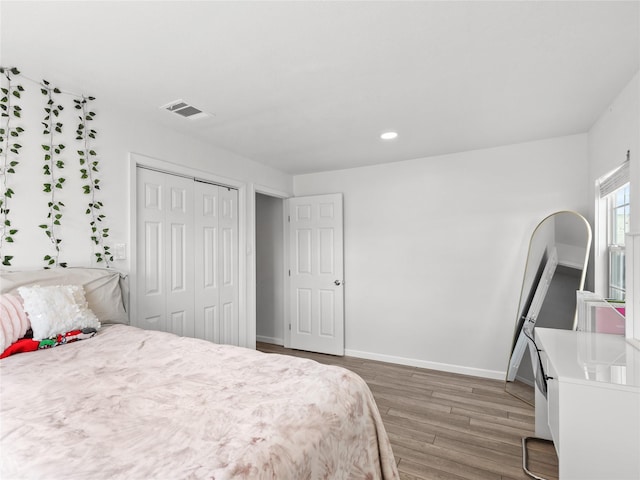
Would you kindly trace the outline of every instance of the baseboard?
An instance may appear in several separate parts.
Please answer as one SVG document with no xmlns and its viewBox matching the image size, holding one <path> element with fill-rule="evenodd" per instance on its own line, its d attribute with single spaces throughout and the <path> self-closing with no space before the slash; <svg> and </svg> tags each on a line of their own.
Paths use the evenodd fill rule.
<svg viewBox="0 0 640 480">
<path fill-rule="evenodd" d="M 256 335 L 256 340 L 257 342 L 261 342 L 271 344 L 282 346 L 284 345 L 284 343 L 283 339 L 279 338 L 268 337 L 266 336 Z"/>
<path fill-rule="evenodd" d="M 354 350 L 349 349 L 345 349 L 345 356 L 374 360 L 389 363 L 416 367 L 467 375 L 498 380 L 505 380 L 506 371 L 496 371 L 441 363 L 388 355 Z M 283 339 L 270 337 L 266 336 L 256 335 L 256 341 L 281 346 L 285 345 Z"/>
<path fill-rule="evenodd" d="M 393 356 L 368 352 L 357 351 L 349 349 L 345 349 L 345 355 L 348 356 L 397 364 L 416 367 L 467 375 L 499 380 L 505 380 L 506 371 L 498 371 L 474 368 L 428 361 L 403 357 Z"/>
</svg>

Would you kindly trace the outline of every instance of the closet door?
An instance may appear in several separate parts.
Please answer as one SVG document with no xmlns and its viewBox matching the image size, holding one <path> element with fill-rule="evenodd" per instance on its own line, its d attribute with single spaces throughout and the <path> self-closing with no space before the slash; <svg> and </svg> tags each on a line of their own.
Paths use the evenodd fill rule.
<svg viewBox="0 0 640 480">
<path fill-rule="evenodd" d="M 220 337 L 219 333 L 220 329 L 219 282 L 218 276 L 219 266 L 219 218 L 218 211 L 219 207 L 218 186 L 195 181 L 195 263 L 198 267 L 195 272 L 195 304 L 196 326 L 195 337 L 218 342 Z"/>
<path fill-rule="evenodd" d="M 239 345 L 238 270 L 238 191 L 224 187 L 142 168 L 137 168 L 137 275 L 138 307 L 134 324 L 142 328 L 167 331 L 186 336 L 192 336 L 220 343 Z"/>
<path fill-rule="evenodd" d="M 216 342 L 237 345 L 239 341 L 238 334 L 238 221 L 237 190 L 196 181 L 195 186 L 196 207 L 195 212 L 195 254 L 196 276 L 195 285 L 196 337 Z"/>
<path fill-rule="evenodd" d="M 194 259 L 192 254 L 193 236 L 193 181 L 188 179 L 139 168 L 137 172 L 137 238 L 138 245 L 137 278 L 138 296 L 137 300 L 136 325 L 142 328 L 175 332 L 179 335 L 194 335 Z"/>
<path fill-rule="evenodd" d="M 238 303 L 239 297 L 238 272 L 238 190 L 222 187 L 218 187 L 220 202 L 220 208 L 219 213 L 220 217 L 219 230 L 220 253 L 219 257 L 221 265 L 219 280 L 220 280 L 220 291 L 219 298 L 221 309 L 221 330 L 219 343 L 239 345 L 239 312 Z"/>
<path fill-rule="evenodd" d="M 166 307 L 168 324 L 166 330 L 181 336 L 194 336 L 194 258 L 193 254 L 194 228 L 194 211 L 193 180 L 166 174 L 167 179 L 166 190 L 169 196 L 166 212 L 166 242 L 165 257 L 167 264 L 167 286 Z"/>
</svg>

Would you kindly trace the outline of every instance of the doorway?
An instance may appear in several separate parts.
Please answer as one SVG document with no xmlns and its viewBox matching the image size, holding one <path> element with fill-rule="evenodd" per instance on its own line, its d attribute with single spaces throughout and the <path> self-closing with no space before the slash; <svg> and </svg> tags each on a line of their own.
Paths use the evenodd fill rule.
<svg viewBox="0 0 640 480">
<path fill-rule="evenodd" d="M 285 334 L 284 330 L 285 304 L 285 267 L 286 263 L 285 254 L 284 218 L 285 199 L 256 192 L 255 196 L 256 268 L 256 341 L 279 345 L 284 345 Z"/>
<path fill-rule="evenodd" d="M 256 341 L 304 350 L 337 355 L 344 355 L 343 233 L 342 194 L 328 194 L 285 199 L 281 197 L 277 198 L 256 192 L 255 199 L 256 263 Z"/>
</svg>

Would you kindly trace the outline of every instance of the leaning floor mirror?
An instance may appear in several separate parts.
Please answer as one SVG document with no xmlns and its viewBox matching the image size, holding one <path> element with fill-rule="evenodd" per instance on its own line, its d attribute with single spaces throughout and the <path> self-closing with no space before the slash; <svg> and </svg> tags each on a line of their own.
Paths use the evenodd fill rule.
<svg viewBox="0 0 640 480">
<path fill-rule="evenodd" d="M 534 367 L 537 356 L 536 352 L 531 352 L 527 336 L 532 336 L 535 327 L 567 329 L 576 329 L 576 290 L 583 290 L 591 245 L 592 235 L 590 225 L 584 217 L 574 211 L 560 211 L 550 215 L 540 222 L 531 236 L 525 268 L 506 377 L 505 388 L 507 392 L 532 405 L 534 401 L 534 388 L 535 380 Z"/>
</svg>

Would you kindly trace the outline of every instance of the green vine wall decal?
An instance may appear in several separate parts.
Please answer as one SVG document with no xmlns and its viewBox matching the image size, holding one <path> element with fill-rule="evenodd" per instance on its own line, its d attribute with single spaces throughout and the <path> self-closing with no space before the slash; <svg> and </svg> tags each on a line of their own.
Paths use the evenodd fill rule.
<svg viewBox="0 0 640 480">
<path fill-rule="evenodd" d="M 0 110 L 2 118 L 0 124 L 0 265 L 12 266 L 13 257 L 7 249 L 15 242 L 20 227 L 20 240 L 25 234 L 25 226 L 32 217 L 28 215 L 11 215 L 10 205 L 18 197 L 29 205 L 31 199 L 24 199 L 15 193 L 16 185 L 24 185 L 10 181 L 22 160 L 21 155 L 22 143 L 34 148 L 40 145 L 43 160 L 42 171 L 45 178 L 41 185 L 47 204 L 47 220 L 38 226 L 46 235 L 50 246 L 42 258 L 46 268 L 67 266 L 66 262 L 61 261 L 62 249 L 62 235 L 78 229 L 76 219 L 83 211 L 89 222 L 92 256 L 95 262 L 109 268 L 115 259 L 106 241 L 110 234 L 104 213 L 104 205 L 100 198 L 99 159 L 94 145 L 97 135 L 96 129 L 90 127 L 97 114 L 89 107 L 96 98 L 61 90 L 46 80 L 38 81 L 28 77 L 14 67 L 0 66 L 1 81 Z M 65 143 L 71 145 L 71 134 L 63 129 L 62 111 L 72 105 L 78 110 L 78 122 L 75 136 L 77 153 L 80 165 L 80 176 L 83 197 L 89 200 L 81 203 L 76 195 L 63 190 L 65 184 Z M 30 111 L 29 105 L 34 105 L 29 97 L 31 90 L 27 91 L 17 83 L 17 79 L 30 82 L 39 88 L 45 100 L 42 139 L 38 139 L 38 132 L 26 132 L 20 124 L 36 113 Z M 73 226 L 63 228 L 62 221 L 67 212 Z M 32 170 L 36 165 L 25 165 Z M 21 99 L 22 92 L 28 94 Z M 28 262 L 21 258 L 19 263 Z M 38 90 L 33 88 L 35 96 Z"/>
<path fill-rule="evenodd" d="M 0 67 L 0 72 L 6 79 L 6 87 L 1 88 L 2 94 L 0 105 L 2 120 L 0 128 L 0 156 L 1 160 L 0 169 L 1 184 L 0 191 L 0 260 L 3 266 L 11 266 L 12 255 L 6 253 L 7 244 L 13 243 L 18 230 L 13 228 L 10 216 L 10 201 L 15 193 L 10 185 L 9 175 L 15 174 L 15 168 L 19 163 L 20 150 L 23 146 L 17 142 L 24 129 L 20 126 L 14 126 L 13 120 L 21 118 L 21 108 L 16 101 L 21 98 L 21 92 L 25 91 L 21 84 L 13 84 L 13 77 L 21 74 L 17 68 L 8 68 Z"/>
<path fill-rule="evenodd" d="M 76 132 L 76 139 L 82 142 L 84 148 L 77 150 L 80 166 L 81 179 L 87 181 L 83 186 L 84 195 L 89 195 L 89 201 L 85 213 L 90 217 L 91 239 L 98 249 L 94 254 L 98 263 L 104 262 L 107 269 L 113 260 L 110 248 L 105 241 L 109 234 L 109 229 L 101 225 L 106 216 L 100 212 L 104 204 L 96 199 L 96 191 L 100 189 L 100 180 L 97 176 L 99 163 L 96 152 L 91 146 L 91 141 L 96 139 L 97 131 L 88 127 L 87 123 L 93 121 L 95 117 L 95 112 L 88 110 L 88 102 L 95 100 L 95 97 L 84 97 L 74 100 L 75 108 L 80 111 L 79 120 Z"/>
<path fill-rule="evenodd" d="M 56 143 L 56 134 L 62 134 L 63 125 L 59 118 L 60 112 L 65 108 L 61 105 L 55 103 L 53 95 L 61 93 L 60 89 L 50 87 L 49 81 L 43 80 L 41 87 L 41 93 L 48 98 L 44 109 L 45 115 L 42 123 L 44 127 L 43 133 L 47 138 L 47 143 L 43 144 L 44 157 L 43 172 L 46 178 L 43 188 L 44 192 L 49 194 L 47 223 L 38 226 L 44 230 L 52 245 L 53 253 L 44 256 L 45 268 L 53 266 L 66 267 L 66 262 L 60 262 L 60 250 L 62 239 L 60 234 L 61 220 L 63 216 L 62 209 L 66 206 L 56 198 L 56 191 L 62 189 L 66 180 L 59 171 L 63 169 L 65 165 L 64 161 L 60 156 L 65 147 L 63 143 Z"/>
</svg>

